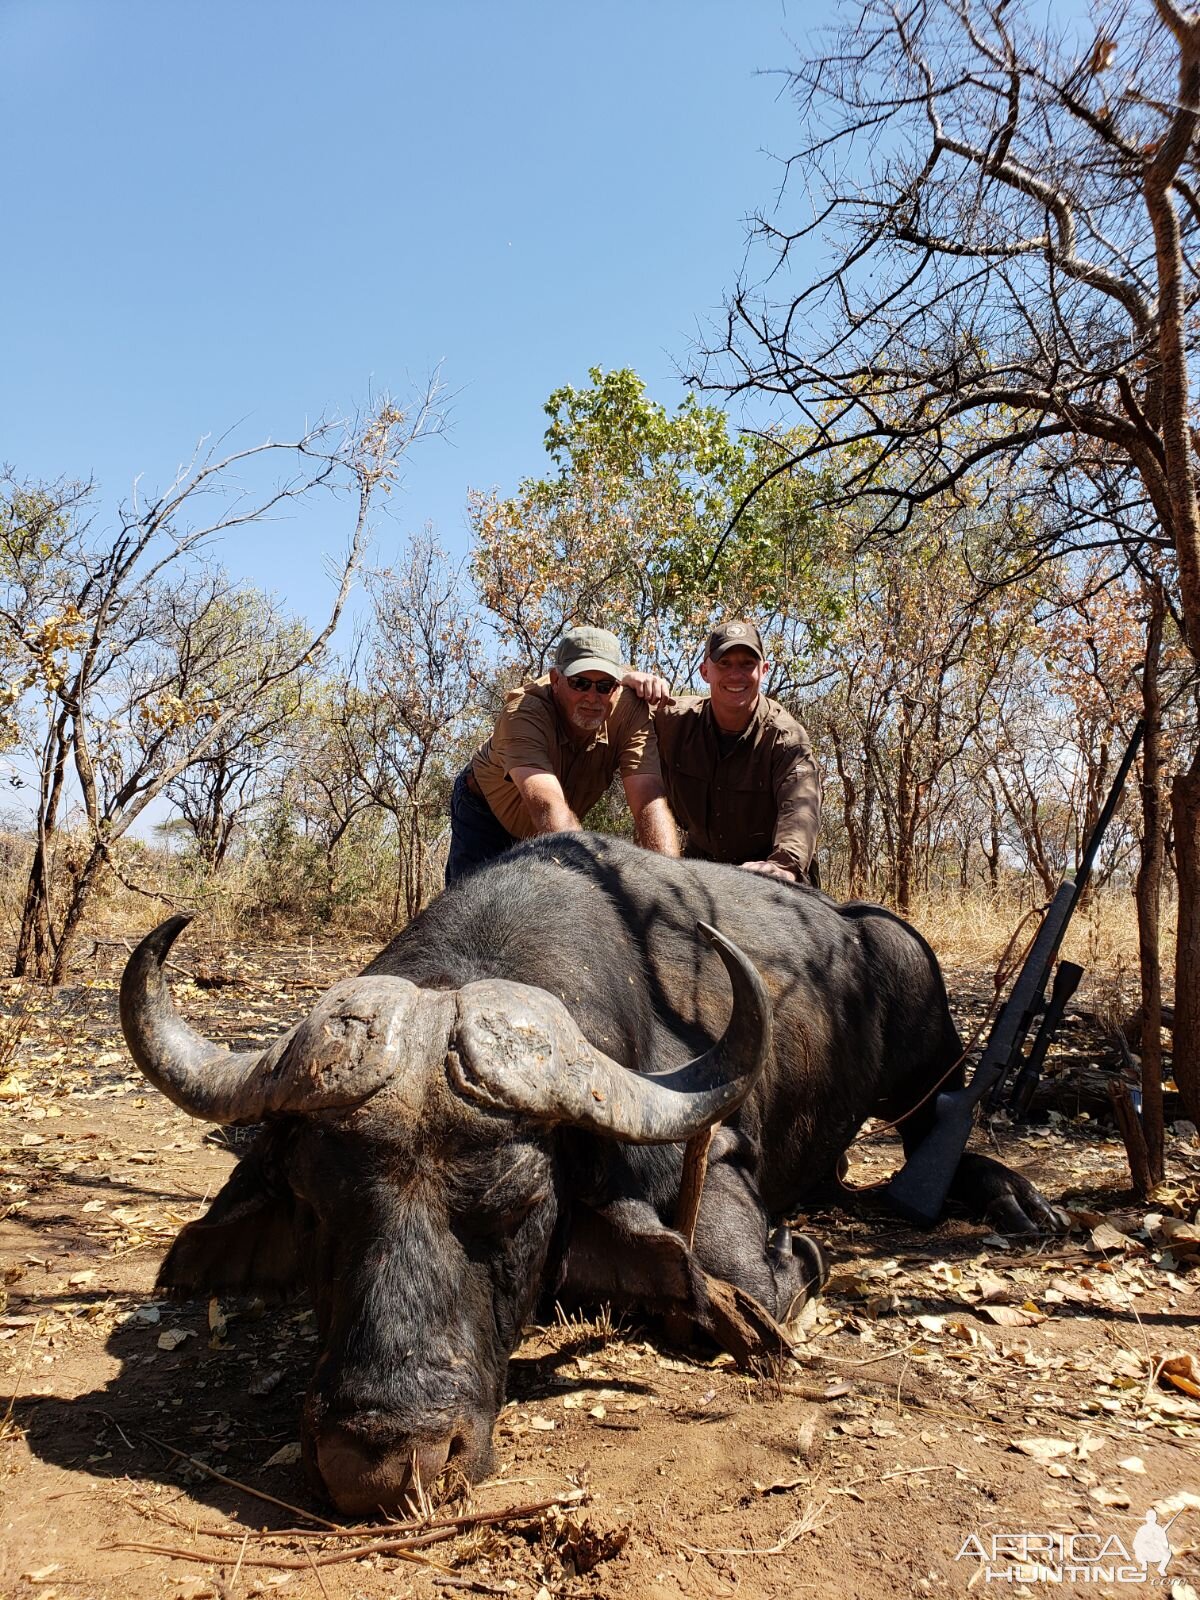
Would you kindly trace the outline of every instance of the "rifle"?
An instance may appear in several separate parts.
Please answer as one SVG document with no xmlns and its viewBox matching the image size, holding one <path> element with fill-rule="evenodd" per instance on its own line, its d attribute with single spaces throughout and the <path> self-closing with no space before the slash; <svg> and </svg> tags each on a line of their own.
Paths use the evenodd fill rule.
<svg viewBox="0 0 1200 1600">
<path fill-rule="evenodd" d="M 1067 873 L 1049 905 L 1009 997 L 997 1017 L 970 1082 L 964 1087 L 937 1095 L 934 1125 L 887 1187 L 886 1194 L 905 1217 L 927 1226 L 937 1221 L 972 1129 L 975 1107 L 987 1096 L 990 1109 L 1005 1101 L 1004 1086 L 1012 1073 L 1018 1073 L 1005 1102 L 1016 1116 L 1023 1114 L 1035 1089 L 1042 1062 L 1065 1007 L 1083 972 L 1075 963 L 1061 962 L 1048 1007 L 1044 1000 L 1046 982 L 1072 916 L 1088 882 L 1097 852 L 1114 815 L 1143 735 L 1144 723 L 1138 720 L 1103 807 L 1086 842 L 1076 871 Z M 1045 1007 L 1045 1017 L 1028 1059 L 1021 1054 L 1033 1018 Z"/>
</svg>

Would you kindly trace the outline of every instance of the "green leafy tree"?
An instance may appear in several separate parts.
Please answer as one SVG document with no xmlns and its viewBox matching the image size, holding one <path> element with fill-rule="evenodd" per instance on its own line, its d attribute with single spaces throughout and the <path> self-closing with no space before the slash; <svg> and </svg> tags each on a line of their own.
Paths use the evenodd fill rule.
<svg viewBox="0 0 1200 1600">
<path fill-rule="evenodd" d="M 790 662 L 797 657 L 804 629 L 822 633 L 837 597 L 827 578 L 831 525 L 812 510 L 816 499 L 805 472 L 778 473 L 767 495 L 759 496 L 735 546 L 721 541 L 733 508 L 786 446 L 773 436 L 730 435 L 725 415 L 688 397 L 673 413 L 647 396 L 643 382 L 628 368 L 606 373 L 596 368 L 587 389 L 559 388 L 547 400 L 546 447 L 554 470 L 546 478 L 523 480 L 514 496 L 475 493 L 470 506 L 475 586 L 524 670 L 544 672 L 554 643 L 567 626 L 602 623 L 620 636 L 631 659 L 681 683 L 688 679 L 713 615 L 748 612 L 777 630 Z"/>
</svg>

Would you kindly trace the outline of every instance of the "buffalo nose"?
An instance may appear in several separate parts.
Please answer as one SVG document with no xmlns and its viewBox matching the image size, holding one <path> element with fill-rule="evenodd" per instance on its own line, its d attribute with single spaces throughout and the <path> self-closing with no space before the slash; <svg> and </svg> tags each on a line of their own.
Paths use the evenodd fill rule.
<svg viewBox="0 0 1200 1600">
<path fill-rule="evenodd" d="M 344 1515 L 359 1517 L 402 1512 L 419 1499 L 421 1491 L 429 1491 L 446 1465 L 457 1442 L 453 1433 L 439 1438 L 406 1441 L 402 1446 L 371 1446 L 345 1429 L 335 1427 L 317 1443 L 316 1458 L 319 1474 L 332 1501 Z"/>
</svg>

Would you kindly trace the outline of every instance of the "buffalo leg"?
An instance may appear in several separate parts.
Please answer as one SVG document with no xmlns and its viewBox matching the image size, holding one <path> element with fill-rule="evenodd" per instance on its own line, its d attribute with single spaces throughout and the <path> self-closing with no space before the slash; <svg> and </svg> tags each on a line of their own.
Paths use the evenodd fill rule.
<svg viewBox="0 0 1200 1600">
<path fill-rule="evenodd" d="M 735 1162 L 719 1159 L 710 1163 L 695 1233 L 695 1255 L 705 1271 L 751 1294 L 776 1320 L 786 1324 L 798 1314 L 808 1300 L 818 1294 L 828 1274 L 824 1253 L 814 1239 L 779 1228 L 768 1241 L 769 1219 L 744 1167 Z"/>
<path fill-rule="evenodd" d="M 791 1346 L 786 1332 L 757 1300 L 741 1286 L 707 1273 L 678 1233 L 664 1226 L 655 1211 L 645 1200 L 623 1199 L 597 1209 L 581 1208 L 576 1212 L 561 1295 L 571 1301 L 594 1304 L 607 1301 L 619 1309 L 631 1309 L 663 1317 L 670 1336 L 684 1340 L 698 1330 L 729 1352 L 744 1369 L 786 1356 Z"/>
</svg>

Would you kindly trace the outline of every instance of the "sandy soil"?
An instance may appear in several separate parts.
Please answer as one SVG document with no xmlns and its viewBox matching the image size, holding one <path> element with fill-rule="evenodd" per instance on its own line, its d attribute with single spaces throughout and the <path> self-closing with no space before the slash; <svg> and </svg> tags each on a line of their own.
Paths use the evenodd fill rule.
<svg viewBox="0 0 1200 1600">
<path fill-rule="evenodd" d="M 319 1521 L 329 1512 L 308 1494 L 296 1456 L 299 1408 L 315 1337 L 306 1305 L 172 1304 L 153 1295 L 154 1270 L 168 1241 L 219 1186 L 235 1157 L 227 1142 L 144 1089 L 118 1043 L 112 976 L 45 998 L 9 987 L 0 1059 L 0 1254 L 8 1302 L 0 1308 L 0 1595 L 74 1600 L 281 1593 L 300 1596 L 596 1595 L 671 1600 L 678 1596 L 913 1595 L 1044 1592 L 1130 1595 L 1130 1576 L 1091 1566 L 1066 1582 L 1001 1582 L 979 1561 L 1000 1534 L 1098 1536 L 1075 1547 L 1085 1565 L 1107 1539 L 1129 1550 L 1150 1506 L 1168 1523 L 1174 1556 L 1155 1590 L 1185 1596 L 1200 1582 L 1200 1398 L 1197 1327 L 1199 1144 L 1172 1140 L 1170 1181 L 1152 1208 L 1132 1202 L 1122 1147 L 1093 1121 L 1066 1121 L 1005 1136 L 1002 1153 L 1077 1215 L 1071 1236 L 1028 1245 L 953 1219 L 930 1235 L 911 1232 L 868 1203 L 805 1221 L 831 1248 L 835 1274 L 792 1364 L 769 1380 L 749 1380 L 709 1353 L 676 1350 L 650 1330 L 595 1320 L 531 1329 L 513 1364 L 492 1481 L 431 1516 L 468 1519 L 401 1558 L 377 1527 L 350 1536 Z M 325 982 L 357 965 L 362 952 L 303 949 L 248 960 L 222 953 L 191 963 L 209 987 L 177 989 L 181 1006 L 206 1031 L 237 1043 L 264 1037 L 302 1012 Z M 855 1182 L 886 1176 L 896 1158 L 889 1139 L 871 1136 L 856 1148 Z"/>
</svg>

